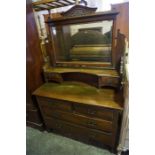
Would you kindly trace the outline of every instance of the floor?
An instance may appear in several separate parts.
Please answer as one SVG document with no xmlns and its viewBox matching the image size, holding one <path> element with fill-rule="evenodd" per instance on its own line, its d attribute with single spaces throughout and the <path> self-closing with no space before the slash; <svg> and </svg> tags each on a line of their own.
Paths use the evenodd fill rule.
<svg viewBox="0 0 155 155">
<path fill-rule="evenodd" d="M 73 140 L 68 138 L 57 135 L 52 133 L 44 132 L 39 131 L 39 130 L 28 127 L 27 128 L 26 139 L 26 143 L 27 151 L 26 155 L 115 155 L 107 150 L 102 149 L 89 145 Z"/>
</svg>

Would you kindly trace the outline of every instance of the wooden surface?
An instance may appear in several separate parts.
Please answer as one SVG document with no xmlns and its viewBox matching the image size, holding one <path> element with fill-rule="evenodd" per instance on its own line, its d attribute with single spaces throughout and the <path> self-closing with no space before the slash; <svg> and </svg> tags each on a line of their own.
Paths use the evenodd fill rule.
<svg viewBox="0 0 155 155">
<path fill-rule="evenodd" d="M 30 92 L 31 93 L 44 82 L 43 81 L 41 74 L 43 62 L 42 54 L 41 50 L 39 37 L 37 29 L 33 12 L 32 7 L 31 0 L 27 0 L 27 6 L 26 23 L 26 29 L 27 27 L 26 36 L 26 43 L 27 47 L 26 54 L 26 66 L 27 84 L 28 87 L 27 87 Z"/>
<path fill-rule="evenodd" d="M 112 9 L 119 12 L 119 13 L 116 20 L 116 28 L 117 30 L 120 29 L 120 33 L 124 34 L 128 41 L 129 41 L 129 2 L 124 3 L 116 4 L 112 5 Z"/>
<path fill-rule="evenodd" d="M 36 25 L 32 8 L 31 0 L 27 0 L 26 3 L 26 25 L 27 29 L 26 34 L 26 102 L 27 120 L 27 124 L 30 125 L 38 127 L 39 129 L 41 128 L 43 124 L 41 118 L 39 110 L 36 103 L 33 102 L 32 97 L 32 92 L 37 88 L 43 83 L 43 80 L 41 75 L 42 65 L 42 56 L 40 46 L 40 42 L 38 36 L 37 28 Z"/>
<path fill-rule="evenodd" d="M 58 68 L 59 66 L 62 67 L 73 67 L 77 68 L 81 67 L 82 68 L 96 68 L 94 67 L 99 68 L 112 68 L 112 66 L 111 62 L 98 62 L 84 61 L 56 61 L 55 63 Z"/>
<path fill-rule="evenodd" d="M 46 23 L 50 23 L 56 25 L 62 24 L 62 22 L 66 22 L 63 24 L 67 24 L 76 23 L 74 22 L 79 20 L 77 19 L 82 19 L 79 21 L 84 22 L 81 20 L 86 19 L 90 21 L 88 22 L 93 22 L 88 19 L 91 18 L 93 19 L 91 20 L 96 21 L 99 19 L 102 20 L 108 20 L 108 19 L 110 20 L 115 18 L 117 14 L 118 15 L 120 13 L 114 10 L 112 11 L 96 12 L 97 13 L 89 14 L 81 16 L 80 15 L 75 17 L 71 16 L 65 17 L 61 16 L 57 18 L 53 18 L 52 20 L 48 19 L 50 20 L 46 21 Z M 95 17 L 97 19 L 92 18 Z"/>
<path fill-rule="evenodd" d="M 72 16 L 73 17 L 78 16 L 82 16 L 88 14 L 92 14 L 96 12 L 97 8 L 93 7 L 94 8 L 90 7 L 89 7 L 81 5 L 74 5 L 74 6 L 65 12 L 63 12 L 60 14 L 64 17 L 71 17 Z"/>
<path fill-rule="evenodd" d="M 61 83 L 64 81 L 76 81 L 85 83 L 98 88 L 102 88 L 108 86 L 112 87 L 116 89 L 118 89 L 120 86 L 120 78 L 118 72 L 115 70 L 108 70 L 98 69 L 76 68 L 60 68 L 56 67 L 58 68 L 46 68 L 44 71 L 44 77 L 46 82 L 54 82 Z"/>
<path fill-rule="evenodd" d="M 64 82 L 60 84 L 54 83 L 46 83 L 39 88 L 32 94 L 36 96 L 47 130 L 53 129 L 51 130 L 55 132 L 75 139 L 85 141 L 98 143 L 103 146 L 103 144 L 109 146 L 113 149 L 116 149 L 118 129 L 118 125 L 119 115 L 123 109 L 115 99 L 115 91 L 112 89 L 98 89 L 94 87 L 88 85 L 84 83 L 74 82 Z"/>
<path fill-rule="evenodd" d="M 53 117 L 57 119 L 61 119 L 65 121 L 72 122 L 70 123 L 75 123 L 79 125 L 83 125 L 83 126 L 92 128 L 97 129 L 104 131 L 111 132 L 112 130 L 112 122 L 96 118 L 93 119 L 89 117 L 82 115 L 81 115 L 74 113 L 68 113 L 64 111 L 50 109 L 49 107 L 44 107 L 43 109 L 46 116 L 47 117 Z"/>
<path fill-rule="evenodd" d="M 60 67 L 54 68 L 50 67 L 52 68 L 47 68 L 45 71 L 45 72 L 52 73 L 56 72 L 57 73 L 73 72 L 78 72 L 92 74 L 99 76 L 106 76 L 115 77 L 119 77 L 119 75 L 117 71 L 115 70 L 110 70 L 106 69 L 108 70 L 99 69 L 95 69 L 81 68 L 68 68 Z"/>
<path fill-rule="evenodd" d="M 113 147 L 111 142 L 113 137 L 112 136 L 111 134 L 108 134 L 101 131 L 89 128 L 87 128 L 83 126 L 79 126 L 79 125 L 64 121 L 57 119 L 51 118 L 47 117 L 49 118 L 45 118 L 47 126 L 55 132 L 62 135 L 75 139 L 86 142 L 88 141 L 92 144 L 95 144 L 91 142 L 98 142 L 103 147 L 104 144 L 109 146 Z"/>
<path fill-rule="evenodd" d="M 58 99 L 63 100 L 80 103 L 93 105 L 102 107 L 118 109 L 118 110 L 122 110 L 122 108 L 115 100 L 115 95 L 114 90 L 108 89 L 98 89 L 94 87 L 81 83 L 80 84 L 76 82 L 64 82 L 60 84 L 52 83 L 46 83 L 36 90 L 33 94 L 33 95 L 50 98 Z"/>
</svg>

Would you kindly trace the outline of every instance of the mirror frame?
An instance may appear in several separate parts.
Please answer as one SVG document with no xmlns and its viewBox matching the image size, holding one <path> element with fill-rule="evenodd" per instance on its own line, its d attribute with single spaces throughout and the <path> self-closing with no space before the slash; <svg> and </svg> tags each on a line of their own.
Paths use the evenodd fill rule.
<svg viewBox="0 0 155 155">
<path fill-rule="evenodd" d="M 116 65 L 116 51 L 115 47 L 116 43 L 116 17 L 118 13 L 119 12 L 110 11 L 106 11 L 108 12 L 101 12 L 88 15 L 79 16 L 73 17 L 61 17 L 53 19 L 49 19 L 45 22 L 48 24 L 49 31 L 50 33 L 49 38 L 51 42 L 52 49 L 50 53 L 51 63 L 53 67 L 70 67 L 81 68 L 79 67 L 88 68 L 100 68 L 115 69 Z M 73 62 L 61 61 L 57 61 L 56 58 L 56 50 L 54 42 L 54 35 L 51 27 L 61 26 L 66 25 L 74 24 L 91 23 L 101 21 L 105 21 L 103 20 L 108 20 L 113 21 L 112 32 L 112 48 L 111 52 L 112 56 L 112 61 L 110 62 L 93 62 L 77 61 Z"/>
</svg>

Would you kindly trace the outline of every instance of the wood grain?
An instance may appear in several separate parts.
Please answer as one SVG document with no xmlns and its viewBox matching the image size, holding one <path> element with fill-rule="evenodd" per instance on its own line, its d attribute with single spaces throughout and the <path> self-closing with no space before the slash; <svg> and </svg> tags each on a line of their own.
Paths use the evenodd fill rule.
<svg viewBox="0 0 155 155">
<path fill-rule="evenodd" d="M 26 100 L 27 108 L 26 106 L 27 118 L 27 124 L 40 129 L 43 125 L 39 110 L 37 105 L 32 99 L 32 92 L 37 88 L 43 83 L 43 80 L 41 75 L 42 67 L 42 63 L 43 63 L 41 51 L 40 47 L 40 43 L 39 39 L 36 25 L 33 12 L 31 0 L 27 0 L 26 3 L 26 29 L 27 27 L 26 36 Z"/>
<path fill-rule="evenodd" d="M 46 83 L 36 90 L 33 94 L 34 95 L 44 97 L 51 98 L 78 103 L 88 104 L 102 107 L 115 109 L 122 110 L 122 108 L 115 100 L 115 94 L 114 90 L 110 89 L 98 89 L 94 87 L 87 85 L 83 83 L 75 82 L 64 82 L 60 84 L 54 83 Z"/>
</svg>

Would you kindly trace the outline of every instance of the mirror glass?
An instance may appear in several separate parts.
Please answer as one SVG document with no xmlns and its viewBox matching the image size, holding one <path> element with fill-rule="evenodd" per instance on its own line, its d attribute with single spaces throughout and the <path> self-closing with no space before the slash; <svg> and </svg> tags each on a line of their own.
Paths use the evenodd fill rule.
<svg viewBox="0 0 155 155">
<path fill-rule="evenodd" d="M 111 20 L 104 20 L 104 21 L 89 23 L 76 24 L 52 27 L 52 34 L 54 37 L 54 47 L 56 59 L 57 62 L 63 62 L 67 61 L 74 62 L 78 61 L 93 62 L 111 62 L 112 39 L 112 31 L 113 21 Z"/>
</svg>

